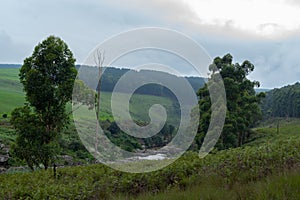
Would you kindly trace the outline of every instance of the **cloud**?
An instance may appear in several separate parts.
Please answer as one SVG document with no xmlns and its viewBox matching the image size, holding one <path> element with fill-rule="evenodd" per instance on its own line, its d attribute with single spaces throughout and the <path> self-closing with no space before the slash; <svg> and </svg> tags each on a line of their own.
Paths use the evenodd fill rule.
<svg viewBox="0 0 300 200">
<path fill-rule="evenodd" d="M 24 58 L 26 54 L 26 47 L 22 44 L 14 42 L 10 36 L 4 31 L 0 31 L 0 42 L 1 46 L 0 51 L 0 61 L 3 63 L 11 63 L 16 61 L 14 60 L 19 60 L 20 58 Z"/>
<path fill-rule="evenodd" d="M 225 1 L 207 0 L 198 1 L 194 0 L 154 0 L 150 1 L 130 0 L 115 0 L 109 1 L 89 0 L 85 1 L 77 0 L 59 0 L 45 1 L 31 0 L 25 1 L 12 0 L 1 2 L 0 11 L 0 37 L 0 62 L 22 63 L 23 59 L 31 54 L 34 46 L 48 36 L 53 34 L 62 38 L 69 46 L 77 59 L 77 63 L 83 63 L 91 50 L 102 41 L 118 33 L 135 28 L 152 26 L 173 29 L 184 33 L 194 39 L 206 49 L 212 58 L 229 53 L 233 55 L 237 63 L 247 59 L 253 62 L 256 68 L 251 78 L 261 81 L 263 87 L 281 86 L 299 79 L 299 71 L 297 65 L 297 55 L 299 51 L 299 37 L 300 31 L 297 16 L 290 20 L 290 16 L 279 12 L 272 19 L 272 15 L 281 5 L 283 10 L 291 9 L 292 13 L 299 11 L 299 2 L 295 0 L 280 0 L 268 1 L 248 0 L 238 4 L 249 4 L 253 1 L 252 7 L 237 8 L 231 4 L 234 0 Z M 241 25 L 239 18 L 248 20 L 251 26 L 258 30 L 259 35 Z M 169 64 L 173 61 L 170 56 L 165 62 Z M 275 32 L 278 37 L 268 37 Z M 199 15 L 199 7 L 205 15 Z M 152 59 L 155 54 L 145 56 Z M 262 12 L 266 16 L 262 18 L 259 17 Z M 234 14 L 236 18 L 229 17 Z M 215 18 L 219 16 L 224 18 Z M 286 23 L 287 27 L 282 25 Z"/>
<path fill-rule="evenodd" d="M 12 38 L 16 41 L 21 41 L 27 46 L 32 48 L 26 48 L 28 56 L 35 45 L 50 35 L 55 35 L 60 37 L 65 40 L 75 55 L 79 63 L 82 63 L 90 51 L 100 42 L 113 35 L 123 31 L 141 26 L 153 26 L 161 24 L 153 16 L 144 14 L 140 10 L 123 7 L 126 2 L 119 1 L 118 5 L 97 0 L 83 1 L 76 0 L 72 1 L 68 0 L 39 1 L 33 0 L 29 0 L 25 2 L 20 2 L 15 0 L 3 2 L 0 8 L 0 27 L 7 31 L 7 36 Z M 23 60 L 14 56 L 15 60 L 13 62 L 21 62 Z M 4 46 L 0 46 L 1 51 L 5 51 Z M 6 60 L 0 59 L 0 63 Z M 14 11 L 12 15 L 10 11 Z"/>
<path fill-rule="evenodd" d="M 151 16 L 151 18 L 156 18 L 160 21 L 164 20 L 169 23 L 172 22 L 183 22 L 191 19 L 196 18 L 196 14 L 190 9 L 189 5 L 181 1 L 173 0 L 163 0 L 165 1 L 157 0 L 148 1 L 134 0 L 114 0 L 110 1 L 114 6 L 119 7 L 126 8 L 130 10 L 133 10 L 141 12 L 145 14 L 146 15 Z"/>
</svg>

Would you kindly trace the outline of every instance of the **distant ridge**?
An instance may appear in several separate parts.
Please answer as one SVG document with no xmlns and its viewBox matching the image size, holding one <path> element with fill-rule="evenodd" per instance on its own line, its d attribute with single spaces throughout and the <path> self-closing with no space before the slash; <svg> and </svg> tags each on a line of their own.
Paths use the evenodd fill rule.
<svg viewBox="0 0 300 200">
<path fill-rule="evenodd" d="M 201 77 L 187 76 L 186 75 L 187 80 L 188 80 L 192 87 L 196 92 L 202 87 L 206 81 L 206 79 Z M 105 69 L 109 69 L 105 72 L 108 74 L 110 74 L 110 78 L 113 76 L 111 75 L 115 75 L 117 76 L 113 78 L 115 79 L 119 79 L 120 77 L 121 76 L 130 70 L 131 69 L 126 68 L 108 67 Z M 19 68 L 23 65 L 19 64 L 0 64 L 0 69 L 3 68 Z M 267 92 L 273 89 L 256 88 L 255 90 L 257 93 L 262 92 Z M 108 91 L 112 91 L 112 88 L 105 88 L 104 90 Z M 77 70 L 78 69 L 84 65 L 76 65 Z M 107 79 L 106 75 L 104 78 L 105 79 Z M 111 87 L 115 86 L 113 85 L 109 86 Z M 116 80 L 112 81 L 115 82 Z M 110 85 L 105 85 L 108 86 Z"/>
<path fill-rule="evenodd" d="M 255 91 L 258 93 L 263 92 L 267 92 L 273 89 L 258 88 L 255 88 Z"/>
<path fill-rule="evenodd" d="M 285 117 L 300 118 L 300 83 L 296 81 L 296 83 L 292 85 L 288 85 L 280 88 L 276 88 L 267 92 L 266 93 L 266 98 L 264 98 L 261 105 L 263 114 L 265 118 L 274 117 Z"/>
<path fill-rule="evenodd" d="M 0 64 L 0 69 L 3 68 L 20 68 L 21 66 L 21 64 Z"/>
</svg>

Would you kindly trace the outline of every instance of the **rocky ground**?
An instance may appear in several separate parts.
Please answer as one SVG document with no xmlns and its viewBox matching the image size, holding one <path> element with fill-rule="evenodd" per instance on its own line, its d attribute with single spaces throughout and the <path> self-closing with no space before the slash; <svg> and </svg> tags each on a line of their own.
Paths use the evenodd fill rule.
<svg viewBox="0 0 300 200">
<path fill-rule="evenodd" d="M 9 146 L 5 145 L 1 139 L 0 141 L 0 173 L 2 173 L 6 172 L 9 167 L 8 163 L 9 157 Z"/>
</svg>

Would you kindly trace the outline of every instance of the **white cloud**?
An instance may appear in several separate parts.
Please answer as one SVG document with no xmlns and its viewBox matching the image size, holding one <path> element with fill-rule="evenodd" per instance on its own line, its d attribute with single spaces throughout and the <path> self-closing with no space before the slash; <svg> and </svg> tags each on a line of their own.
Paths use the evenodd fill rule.
<svg viewBox="0 0 300 200">
<path fill-rule="evenodd" d="M 262 87 L 282 86 L 286 83 L 291 83 L 299 79 L 300 71 L 298 64 L 300 22 L 300 1 L 294 0 L 183 0 L 153 0 L 149 1 L 135 0 L 113 0 L 109 1 L 89 0 L 84 1 L 78 0 L 59 0 L 45 1 L 31 0 L 25 1 L 12 0 L 8 1 L 1 1 L 0 6 L 0 62 L 22 63 L 23 59 L 31 54 L 35 45 L 49 35 L 54 34 L 65 40 L 73 52 L 78 63 L 82 63 L 90 51 L 99 43 L 113 35 L 133 28 L 153 26 L 164 27 L 182 32 L 188 35 L 204 46 L 212 57 L 221 56 L 230 52 L 238 62 L 248 59 L 254 63 L 256 68 L 251 78 L 262 82 Z"/>
<path fill-rule="evenodd" d="M 299 29 L 300 25 L 300 9 L 283 0 L 225 0 L 227 1 L 219 0 L 182 0 L 198 15 L 198 24 L 202 24 L 222 26 L 228 26 L 228 22 L 230 22 L 230 26 L 245 31 L 250 31 L 251 33 L 266 37 L 283 37 L 287 32 Z"/>
<path fill-rule="evenodd" d="M 255 65 L 256 63 L 256 68 L 253 75 L 250 77 L 260 80 L 264 87 L 269 87 L 267 88 L 276 87 L 280 87 L 288 84 L 292 84 L 299 81 L 300 73 L 299 59 L 300 45 L 300 39 L 298 38 L 283 40 L 276 44 L 276 48 L 269 48 L 269 52 L 259 58 L 258 55 L 254 61 Z"/>
</svg>

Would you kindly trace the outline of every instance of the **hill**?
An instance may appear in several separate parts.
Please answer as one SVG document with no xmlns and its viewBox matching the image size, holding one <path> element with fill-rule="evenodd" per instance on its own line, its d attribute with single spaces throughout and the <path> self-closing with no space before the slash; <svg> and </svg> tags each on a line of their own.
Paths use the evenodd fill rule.
<svg viewBox="0 0 300 200">
<path fill-rule="evenodd" d="M 0 197 L 7 199 L 107 199 L 197 199 L 201 198 L 208 199 L 299 199 L 300 175 L 300 141 L 299 136 L 300 130 L 298 118 L 271 118 L 258 127 L 254 128 L 253 132 L 245 145 L 239 148 L 213 152 L 203 159 L 199 159 L 198 154 L 194 152 L 188 152 L 174 163 L 166 168 L 158 171 L 144 174 L 133 174 L 116 171 L 101 164 L 94 164 L 86 166 L 66 167 L 58 168 L 55 177 L 51 170 L 44 171 L 40 170 L 33 173 L 26 172 L 26 167 L 9 168 L 6 174 L 0 174 Z M 81 143 L 76 132 L 75 127 L 71 125 L 60 139 L 62 154 L 58 157 L 69 158 L 58 160 L 60 165 L 90 164 L 93 158 Z M 106 127 L 105 132 L 110 139 L 118 145 L 127 144 L 124 148 L 129 151 L 139 147 L 141 143 L 148 145 L 161 145 L 164 139 L 162 133 L 151 141 L 138 141 L 127 136 L 115 128 L 109 107 L 111 93 L 109 90 L 102 93 L 103 103 L 107 109 L 102 112 L 102 121 Z M 0 107 L 4 110 L 24 102 L 24 96 L 21 86 L 18 82 L 18 68 L 0 68 L 0 81 L 3 94 Z M 140 92 L 135 94 L 132 99 L 135 105 L 131 109 L 133 118 L 147 120 L 148 107 L 159 101 L 174 113 L 169 116 L 176 114 L 173 103 L 174 98 L 169 98 L 167 91 L 160 96 L 145 94 L 148 90 L 142 88 Z M 0 154 L 7 153 L 5 149 L 15 140 L 15 134 L 8 122 L 9 119 L 0 119 Z M 278 98 L 274 98 L 273 103 L 289 94 L 295 91 L 295 95 L 288 95 L 289 99 L 298 99 L 298 84 L 294 84 L 290 90 L 290 86 L 285 87 L 284 92 L 279 92 Z M 18 166 L 25 164 L 12 158 L 8 161 L 9 165 Z M 152 161 L 139 161 L 140 167 L 151 165 Z M 5 104 L 3 97 L 10 100 Z M 69 160 L 70 155 L 73 160 L 71 164 Z M 20 96 L 15 96 L 11 94 L 19 94 Z M 280 103 L 285 104 L 282 99 Z M 14 102 L 14 98 L 19 100 Z M 0 170 L 4 169 L 0 165 Z"/>
<path fill-rule="evenodd" d="M 10 113 L 15 107 L 22 106 L 25 100 L 24 94 L 22 90 L 22 86 L 19 81 L 18 77 L 19 69 L 14 66 L 15 67 L 7 68 L 3 68 L 3 64 L 2 67 L 0 64 L 0 114 L 3 113 Z"/>
<path fill-rule="evenodd" d="M 0 64 L 0 113 L 10 113 L 13 108 L 23 105 L 24 101 L 24 94 L 22 90 L 22 86 L 19 82 L 18 76 L 20 65 L 14 64 Z M 109 67 L 105 69 L 102 77 L 101 90 L 105 92 L 111 93 L 118 80 L 126 73 L 130 71 L 129 69 L 121 69 Z M 141 87 L 135 91 L 135 94 L 146 95 L 150 96 L 163 97 L 167 97 L 170 99 L 177 101 L 177 100 L 173 93 L 167 88 L 160 85 L 154 84 L 149 84 Z M 185 77 L 186 79 L 191 85 L 195 92 L 204 85 L 206 79 L 199 77 Z M 91 77 L 94 77 L 97 72 L 96 68 L 89 67 L 89 72 Z M 173 77 L 175 76 L 164 72 L 164 78 Z M 93 85 L 88 78 L 86 84 L 89 86 Z M 140 72 L 136 72 L 138 77 Z M 80 68 L 79 64 L 76 68 Z M 151 102 L 154 100 L 148 100 Z"/>
<path fill-rule="evenodd" d="M 265 119 L 271 117 L 300 117 L 300 83 L 296 82 L 298 83 L 296 83 L 292 85 L 288 85 L 281 88 L 277 88 L 270 91 L 266 92 L 266 97 L 262 102 L 261 106 L 263 114 Z"/>
<path fill-rule="evenodd" d="M 55 177 L 51 170 L 41 170 L 34 173 L 16 173 L 12 171 L 8 174 L 0 175 L 0 196 L 7 199 L 43 199 L 47 198 L 54 199 L 143 199 L 199 199 L 199 197 L 206 199 L 299 199 L 300 175 L 299 167 L 300 163 L 300 156 L 299 152 L 300 146 L 299 131 L 299 119 L 292 122 L 282 120 L 282 132 L 278 133 L 268 126 L 259 128 L 254 131 L 261 133 L 267 132 L 272 135 L 278 134 L 276 138 L 267 140 L 261 143 L 212 153 L 201 160 L 196 153 L 189 152 L 169 166 L 161 170 L 143 174 L 133 174 L 116 171 L 101 164 L 85 166 L 59 168 Z M 151 161 L 139 161 L 140 166 L 151 165 Z M 289 134 L 289 130 L 298 130 L 294 132 Z"/>
</svg>

